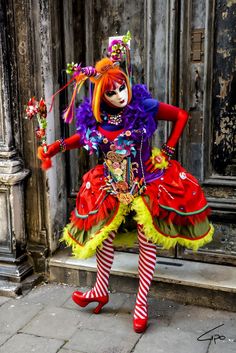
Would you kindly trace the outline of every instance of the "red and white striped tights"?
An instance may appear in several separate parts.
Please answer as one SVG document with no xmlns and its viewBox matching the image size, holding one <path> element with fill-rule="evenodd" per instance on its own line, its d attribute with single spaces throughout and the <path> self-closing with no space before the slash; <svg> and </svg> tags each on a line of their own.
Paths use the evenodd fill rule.
<svg viewBox="0 0 236 353">
<path fill-rule="evenodd" d="M 155 268 L 156 260 L 156 245 L 148 241 L 146 237 L 143 232 L 142 225 L 138 225 L 139 254 L 139 262 L 138 266 L 139 280 L 139 286 L 136 301 L 134 313 L 134 318 L 137 319 L 137 318 L 144 319 L 147 317 L 147 297 L 153 276 Z"/>
<path fill-rule="evenodd" d="M 108 291 L 108 285 L 110 272 L 114 258 L 114 254 L 113 241 L 115 237 L 116 233 L 115 232 L 111 232 L 108 237 L 103 243 L 103 245 L 102 249 L 97 248 L 96 254 L 97 266 L 97 274 L 95 286 L 90 291 L 86 292 L 83 296 L 87 298 L 91 298 L 103 296 L 107 295 Z"/>
<path fill-rule="evenodd" d="M 139 286 L 134 313 L 134 318 L 139 318 L 143 319 L 147 317 L 147 296 L 152 280 L 155 267 L 156 259 L 156 245 L 148 241 L 143 233 L 141 225 L 138 225 L 139 256 L 138 273 L 139 271 Z M 97 276 L 95 286 L 88 292 L 84 293 L 84 297 L 89 298 L 99 297 L 107 295 L 108 291 L 108 285 L 110 272 L 114 258 L 114 254 L 113 241 L 115 237 L 115 233 L 113 231 L 109 236 L 103 243 L 102 249 L 97 249 L 96 255 L 97 263 Z"/>
</svg>

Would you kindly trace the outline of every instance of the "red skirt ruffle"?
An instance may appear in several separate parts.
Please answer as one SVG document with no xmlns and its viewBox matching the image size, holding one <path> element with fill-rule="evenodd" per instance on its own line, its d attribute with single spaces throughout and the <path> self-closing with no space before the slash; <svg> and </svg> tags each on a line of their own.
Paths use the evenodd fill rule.
<svg viewBox="0 0 236 353">
<path fill-rule="evenodd" d="M 87 231 L 93 226 L 97 224 L 102 220 L 106 219 L 111 211 L 118 208 L 119 203 L 117 198 L 108 194 L 104 191 L 101 190 L 101 187 L 105 185 L 104 178 L 104 169 L 103 165 L 98 165 L 92 169 L 83 176 L 83 182 L 79 192 L 78 192 L 76 200 L 76 209 L 72 211 L 70 221 L 79 229 L 83 229 Z"/>
<path fill-rule="evenodd" d="M 172 160 L 170 163 L 163 176 L 155 181 L 151 182 L 148 186 L 146 191 L 144 194 L 149 209 L 153 217 L 157 217 L 163 220 L 167 223 L 172 223 L 176 225 L 186 225 L 200 223 L 209 215 L 210 211 L 207 205 L 207 202 L 203 192 L 196 178 L 189 173 L 176 161 Z"/>
<path fill-rule="evenodd" d="M 153 217 L 163 220 L 167 223 L 172 223 L 178 225 L 193 225 L 203 221 L 210 212 L 203 191 L 199 185 L 197 179 L 189 173 L 176 161 L 172 160 L 162 177 L 147 184 L 147 189 L 142 195 L 145 202 L 149 210 Z M 105 186 L 104 175 L 104 169 L 103 165 L 98 165 L 84 175 L 82 185 L 76 199 L 76 208 L 71 214 L 71 222 L 79 229 L 88 230 L 97 224 L 102 220 L 106 219 L 110 213 L 118 208 L 119 204 L 118 199 L 114 196 L 106 193 L 101 187 Z"/>
</svg>

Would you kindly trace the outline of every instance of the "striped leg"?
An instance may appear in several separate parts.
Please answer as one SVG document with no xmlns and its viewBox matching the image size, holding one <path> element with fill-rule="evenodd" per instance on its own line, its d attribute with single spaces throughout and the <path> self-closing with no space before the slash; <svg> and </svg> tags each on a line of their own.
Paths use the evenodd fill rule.
<svg viewBox="0 0 236 353">
<path fill-rule="evenodd" d="M 115 237 L 115 233 L 111 232 L 108 237 L 103 243 L 103 245 L 102 249 L 97 249 L 96 255 L 97 265 L 97 274 L 95 286 L 89 291 L 85 293 L 84 294 L 83 296 L 87 298 L 94 298 L 104 296 L 106 296 L 108 292 L 108 285 L 110 272 L 112 265 L 114 257 L 114 254 L 113 241 Z"/>
<path fill-rule="evenodd" d="M 148 241 L 143 232 L 142 225 L 138 225 L 139 254 L 139 263 L 138 267 L 139 277 L 139 287 L 137 296 L 136 301 L 134 313 L 134 319 L 147 319 L 147 295 L 150 287 L 154 272 L 155 268 L 156 260 L 156 245 Z"/>
</svg>

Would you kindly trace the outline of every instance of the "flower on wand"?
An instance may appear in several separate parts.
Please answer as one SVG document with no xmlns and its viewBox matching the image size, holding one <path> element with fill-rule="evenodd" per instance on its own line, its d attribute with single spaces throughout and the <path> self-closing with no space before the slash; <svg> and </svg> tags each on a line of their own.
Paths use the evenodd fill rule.
<svg viewBox="0 0 236 353">
<path fill-rule="evenodd" d="M 47 170 L 48 169 L 52 166 L 51 160 L 52 159 L 43 157 L 43 153 L 47 152 L 46 134 L 47 122 L 47 107 L 44 100 L 41 98 L 39 102 L 34 98 L 36 97 L 32 97 L 28 102 L 26 107 L 25 109 L 26 115 L 26 119 L 31 120 L 35 117 L 37 118 L 38 126 L 36 130 L 36 136 L 40 141 L 41 139 L 41 147 L 38 152 L 38 157 L 42 160 L 42 164 L 41 166 L 43 170 Z"/>
</svg>

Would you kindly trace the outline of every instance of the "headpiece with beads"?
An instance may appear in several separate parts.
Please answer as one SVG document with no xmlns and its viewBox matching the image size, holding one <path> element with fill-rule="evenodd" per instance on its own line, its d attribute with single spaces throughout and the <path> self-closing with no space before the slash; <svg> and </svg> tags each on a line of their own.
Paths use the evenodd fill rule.
<svg viewBox="0 0 236 353">
<path fill-rule="evenodd" d="M 70 103 L 69 105 L 63 114 L 63 118 L 66 123 L 70 123 L 73 121 L 74 113 L 74 106 L 76 95 L 80 90 L 86 80 L 89 79 L 94 84 L 94 88 L 92 104 L 94 114 L 96 121 L 101 121 L 100 114 L 101 93 L 107 80 L 108 76 L 112 76 L 115 82 L 116 78 L 119 83 L 119 77 L 122 75 L 128 89 L 128 103 L 131 99 L 131 86 L 130 88 L 131 75 L 130 52 L 129 45 L 131 36 L 129 31 L 124 37 L 111 37 L 110 40 L 108 50 L 108 58 L 104 58 L 97 62 L 95 67 L 91 66 L 81 67 L 81 64 L 77 64 L 73 63 L 67 64 L 67 68 L 66 72 L 72 76 L 68 83 L 53 95 L 51 107 L 49 111 L 51 111 L 53 102 L 56 95 L 71 84 L 73 81 L 75 85 Z M 121 69 L 119 64 L 125 60 L 125 74 Z"/>
</svg>

